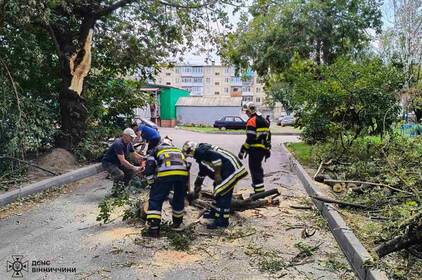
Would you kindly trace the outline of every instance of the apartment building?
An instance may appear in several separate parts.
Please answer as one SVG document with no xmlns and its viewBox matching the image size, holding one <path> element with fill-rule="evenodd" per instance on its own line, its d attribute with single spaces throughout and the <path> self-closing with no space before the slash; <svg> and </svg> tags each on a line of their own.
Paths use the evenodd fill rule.
<svg viewBox="0 0 422 280">
<path fill-rule="evenodd" d="M 241 77 L 236 75 L 233 67 L 221 65 L 176 65 L 175 67 L 164 69 L 155 77 L 155 84 L 162 85 L 171 86 L 188 90 L 191 96 L 221 96 L 242 97 L 242 102 L 253 101 L 260 107 L 265 106 L 265 93 L 263 89 L 263 84 L 259 82 L 258 78 L 253 71 L 244 72 Z"/>
</svg>

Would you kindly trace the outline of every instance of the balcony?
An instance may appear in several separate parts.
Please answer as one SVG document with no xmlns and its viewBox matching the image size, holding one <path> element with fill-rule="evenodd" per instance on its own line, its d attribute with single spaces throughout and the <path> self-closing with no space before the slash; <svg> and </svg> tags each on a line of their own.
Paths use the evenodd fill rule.
<svg viewBox="0 0 422 280">
<path fill-rule="evenodd" d="M 242 86 L 242 81 L 240 77 L 231 77 L 230 85 L 233 86 Z"/>
</svg>

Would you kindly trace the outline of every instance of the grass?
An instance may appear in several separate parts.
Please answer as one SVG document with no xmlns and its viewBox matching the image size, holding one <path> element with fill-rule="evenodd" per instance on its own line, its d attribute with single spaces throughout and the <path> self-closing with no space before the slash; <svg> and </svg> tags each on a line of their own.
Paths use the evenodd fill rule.
<svg viewBox="0 0 422 280">
<path fill-rule="evenodd" d="M 233 132 L 244 133 L 244 130 L 241 129 L 237 130 L 230 129 L 222 130 L 209 126 L 179 126 L 179 128 L 190 131 L 196 132 L 207 133 L 226 132 Z"/>
<path fill-rule="evenodd" d="M 311 145 L 301 142 L 297 142 L 299 143 L 289 143 L 286 145 L 289 151 L 293 153 L 295 157 L 300 163 L 305 165 L 308 166 L 312 163 L 311 158 L 313 148 Z"/>
<path fill-rule="evenodd" d="M 241 134 L 242 134 L 246 133 L 244 129 L 228 129 L 222 130 L 211 126 L 199 125 L 194 126 L 188 125 L 182 125 L 177 127 L 179 127 L 179 128 L 190 131 L 204 133 L 224 133 L 228 132 L 229 133 L 233 132 Z M 275 134 L 298 134 L 302 131 L 298 129 L 290 126 L 283 127 L 275 125 L 276 124 L 271 124 L 270 128 L 272 133 Z"/>
</svg>

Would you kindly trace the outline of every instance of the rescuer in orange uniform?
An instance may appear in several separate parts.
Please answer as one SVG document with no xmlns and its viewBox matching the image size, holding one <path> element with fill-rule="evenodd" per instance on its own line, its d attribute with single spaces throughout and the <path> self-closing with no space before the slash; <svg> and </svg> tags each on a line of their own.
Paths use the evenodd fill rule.
<svg viewBox="0 0 422 280">
<path fill-rule="evenodd" d="M 255 106 L 252 102 L 248 102 L 243 107 L 243 109 L 249 118 L 246 125 L 246 135 L 247 137 L 245 142 L 242 146 L 238 156 L 241 160 L 249 154 L 249 167 L 252 179 L 252 183 L 255 193 L 259 193 L 265 191 L 264 182 L 264 173 L 262 165 L 264 158 L 267 159 L 271 156 L 271 133 L 269 127 L 269 122 L 257 111 Z"/>
</svg>

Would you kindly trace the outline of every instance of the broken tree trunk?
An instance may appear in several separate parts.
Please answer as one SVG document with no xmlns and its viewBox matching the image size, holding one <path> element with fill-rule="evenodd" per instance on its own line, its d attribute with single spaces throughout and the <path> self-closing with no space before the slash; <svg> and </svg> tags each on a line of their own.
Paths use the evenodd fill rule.
<svg viewBox="0 0 422 280">
<path fill-rule="evenodd" d="M 61 49 L 64 55 L 60 55 L 62 83 L 62 89 L 59 96 L 61 123 L 61 132 L 57 139 L 57 146 L 70 150 L 77 146 L 84 136 L 86 131 L 87 126 L 88 112 L 85 99 L 81 96 L 83 89 L 83 83 L 91 67 L 91 51 L 93 32 L 92 26 L 94 22 L 87 21 L 81 27 L 79 42 L 79 48 L 74 48 L 72 44 L 63 39 L 59 43 Z"/>
<path fill-rule="evenodd" d="M 375 248 L 375 250 L 379 257 L 381 258 L 393 252 L 399 251 L 410 247 L 418 244 L 422 244 L 422 225 L 417 227 L 410 227 L 404 235 L 398 236 L 382 244 Z"/>
</svg>

